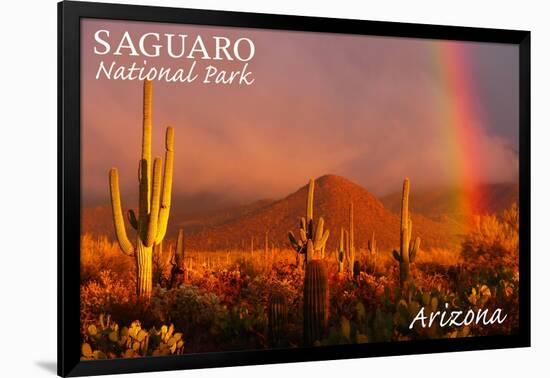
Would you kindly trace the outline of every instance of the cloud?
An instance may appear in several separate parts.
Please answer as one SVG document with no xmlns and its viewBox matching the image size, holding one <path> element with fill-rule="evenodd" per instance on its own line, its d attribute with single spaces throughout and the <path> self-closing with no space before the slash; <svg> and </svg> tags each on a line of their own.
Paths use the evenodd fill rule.
<svg viewBox="0 0 550 378">
<path fill-rule="evenodd" d="M 174 125 L 176 131 L 175 194 L 183 196 L 206 192 L 241 201 L 281 197 L 305 184 L 308 178 L 330 173 L 346 176 L 378 194 L 396 190 L 404 176 L 408 176 L 421 186 L 457 184 L 452 145 L 437 105 L 443 96 L 453 97 L 437 80 L 430 44 L 443 42 L 422 40 L 307 33 L 225 29 L 137 23 L 130 26 L 99 20 L 86 20 L 83 27 L 82 116 L 84 198 L 107 201 L 107 172 L 112 165 L 120 168 L 122 193 L 135 196 L 141 133 L 141 82 L 94 80 L 98 59 L 91 52 L 89 35 L 100 25 L 117 30 L 128 29 L 132 32 L 171 29 L 230 36 L 245 35 L 255 40 L 258 55 L 249 65 L 257 82 L 252 87 L 236 87 L 154 83 L 154 152 L 163 155 L 163 135 L 166 124 Z M 496 121 L 515 117 L 515 105 L 503 106 L 503 101 L 482 101 L 479 105 L 483 109 L 476 127 L 476 167 L 483 182 L 508 181 L 517 178 L 517 138 L 509 129 L 502 134 Z M 501 60 L 498 81 L 493 76 L 490 83 L 483 82 L 484 93 L 495 94 L 494 86 L 506 87 L 516 72 L 512 66 L 509 71 L 501 68 L 507 64 Z M 492 46 L 492 60 L 499 62 L 501 52 L 510 54 L 503 44 L 501 49 Z M 472 73 L 482 82 L 486 76 L 482 71 Z M 159 59 L 154 64 L 177 64 Z M 491 58 L 484 54 L 484 62 Z"/>
</svg>

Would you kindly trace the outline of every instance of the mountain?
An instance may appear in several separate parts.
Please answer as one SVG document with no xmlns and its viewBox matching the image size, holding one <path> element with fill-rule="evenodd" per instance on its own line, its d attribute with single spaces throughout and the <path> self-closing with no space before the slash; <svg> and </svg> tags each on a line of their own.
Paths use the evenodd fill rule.
<svg viewBox="0 0 550 378">
<path fill-rule="evenodd" d="M 114 239 L 115 235 L 112 217 L 111 205 L 100 205 L 102 206 L 88 207 L 83 208 L 81 212 L 81 234 L 90 233 L 96 235 L 104 235 L 111 239 Z M 130 230 L 129 225 L 127 222 L 127 230 Z"/>
<path fill-rule="evenodd" d="M 179 227 L 185 228 L 188 249 L 195 250 L 242 249 L 249 250 L 253 238 L 255 248 L 260 249 L 264 247 L 265 233 L 269 233 L 269 241 L 279 247 L 289 247 L 288 231 L 298 232 L 300 218 L 305 216 L 308 186 L 304 185 L 295 192 L 279 200 L 263 200 L 244 205 L 222 205 L 202 211 L 189 212 L 189 207 L 179 206 L 177 200 L 173 202 L 168 237 L 173 239 Z M 330 230 L 331 234 L 326 248 L 333 250 L 337 248 L 341 227 L 348 228 L 349 222 L 349 203 L 354 203 L 355 242 L 358 249 L 365 249 L 374 231 L 379 248 L 385 249 L 396 248 L 399 244 L 399 209 L 392 211 L 364 188 L 342 177 L 334 175 L 325 175 L 315 180 L 314 207 L 314 218 L 316 223 L 321 215 L 325 221 L 325 228 Z M 457 245 L 460 228 L 452 220 L 436 221 L 412 210 L 413 236 L 421 236 L 423 248 L 437 247 L 448 248 Z M 114 239 L 110 205 L 82 209 L 82 233 L 102 234 Z M 411 208 L 415 208 L 414 192 L 411 192 Z M 131 227 L 127 224 L 128 233 L 133 234 Z"/>
<path fill-rule="evenodd" d="M 175 214 L 171 223 L 171 227 L 175 233 L 179 228 L 183 227 L 187 232 L 192 234 L 200 231 L 208 227 L 214 227 L 248 215 L 269 205 L 273 202 L 272 200 L 264 199 L 243 205 L 230 205 L 210 211 L 199 211 L 193 214 L 187 216 L 183 216 L 180 214 Z"/>
<path fill-rule="evenodd" d="M 260 200 L 245 205 L 229 203 L 223 201 L 219 201 L 216 197 L 209 195 L 202 195 L 198 196 L 194 196 L 194 203 L 191 198 L 177 199 L 173 200 L 171 210 L 168 232 L 168 237 L 175 237 L 179 228 L 183 227 L 187 233 L 195 233 L 200 231 L 206 227 L 213 227 L 247 215 L 272 203 L 274 201 L 268 199 Z M 81 217 L 81 232 L 97 235 L 105 235 L 112 239 L 115 237 L 113 226 L 111 205 L 100 205 L 98 206 L 83 207 Z M 130 233 L 131 227 L 125 218 L 128 233 Z M 123 213 L 126 214 L 128 208 L 123 208 Z M 183 209 L 186 211 L 178 211 L 178 209 Z"/>
<path fill-rule="evenodd" d="M 321 215 L 325 221 L 325 227 L 331 231 L 327 247 L 333 251 L 337 246 L 341 227 L 347 228 L 349 223 L 349 203 L 354 202 L 355 239 L 357 248 L 365 248 L 374 231 L 380 248 L 396 248 L 399 243 L 399 216 L 385 208 L 379 200 L 362 187 L 342 177 L 331 175 L 326 175 L 315 180 L 314 211 L 314 218 L 316 222 Z M 188 235 L 189 248 L 210 250 L 230 248 L 250 249 L 252 238 L 256 248 L 263 248 L 265 233 L 269 232 L 269 240 L 277 246 L 284 247 L 289 246 L 287 234 L 290 229 L 297 233 L 300 217 L 305 216 L 308 187 L 306 184 L 295 192 L 280 200 L 271 203 L 221 224 L 211 227 L 206 227 L 199 232 Z M 450 225 L 432 220 L 424 216 L 412 213 L 413 235 L 422 237 L 424 247 L 448 247 L 456 242 L 456 235 L 450 233 Z"/>
<path fill-rule="evenodd" d="M 461 214 L 454 206 L 456 199 L 465 194 L 460 189 L 454 188 L 432 188 L 428 189 L 413 190 L 410 194 L 410 210 L 435 220 L 439 220 L 447 218 L 458 218 Z M 519 189 L 517 184 L 513 183 L 499 183 L 495 184 L 486 184 L 478 186 L 475 191 L 479 197 L 479 203 L 483 206 L 479 209 L 481 213 L 499 213 L 506 209 L 515 202 L 518 202 Z M 400 211 L 401 201 L 401 192 L 396 192 L 381 198 L 381 200 L 385 207 L 396 213 Z"/>
</svg>

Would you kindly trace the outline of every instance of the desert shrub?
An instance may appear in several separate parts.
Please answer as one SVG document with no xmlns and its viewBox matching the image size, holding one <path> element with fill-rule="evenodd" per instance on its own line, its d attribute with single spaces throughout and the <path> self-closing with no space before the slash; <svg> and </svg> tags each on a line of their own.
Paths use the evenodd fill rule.
<svg viewBox="0 0 550 378">
<path fill-rule="evenodd" d="M 220 333 L 219 329 L 225 318 L 228 310 L 226 306 L 222 305 L 219 298 L 214 293 L 201 293 L 197 286 L 183 285 L 181 287 L 169 290 L 158 287 L 155 290 L 151 299 L 150 311 L 152 315 L 158 323 L 173 323 L 176 328 L 184 330 L 191 345 L 198 346 L 212 346 L 214 340 L 213 336 Z"/>
<path fill-rule="evenodd" d="M 416 256 L 415 263 L 418 265 L 436 265 L 444 267 L 455 266 L 459 264 L 461 259 L 461 256 L 459 252 L 448 249 L 440 248 L 432 248 L 427 250 L 420 248 Z"/>
<path fill-rule="evenodd" d="M 241 257 L 236 262 L 237 269 L 238 269 L 240 273 L 244 276 L 245 275 L 251 277 L 255 277 L 259 275 L 260 273 L 261 267 L 254 259 Z"/>
<path fill-rule="evenodd" d="M 152 269 L 153 277 L 153 284 L 158 284 L 164 287 L 166 287 L 170 279 L 171 274 L 173 253 L 174 246 L 167 242 L 164 241 L 160 244 L 156 245 L 153 249 L 152 263 L 153 265 Z"/>
<path fill-rule="evenodd" d="M 186 251 L 187 281 L 179 287 L 167 290 L 160 285 L 171 245 L 166 242 L 164 254 L 154 255 L 156 277 L 152 298 L 147 302 L 140 302 L 136 297 L 132 260 L 121 253 L 116 245 L 103 238 L 94 238 L 84 235 L 83 270 L 86 275 L 81 287 L 82 341 L 88 344 L 86 358 L 108 358 L 129 353 L 126 344 L 120 345 L 123 329 L 118 329 L 118 345 L 108 338 L 110 333 L 99 332 L 100 339 L 89 338 L 89 328 L 92 324 L 98 329 L 97 318 L 106 312 L 119 324 L 132 324 L 137 318 L 153 342 L 152 330 L 158 333 L 164 324 L 173 324 L 176 329 L 184 332 L 186 353 L 267 348 L 267 309 L 270 295 L 275 292 L 285 297 L 288 313 L 282 346 L 301 347 L 303 335 L 303 292 L 304 270 L 295 265 L 295 251 L 282 249 L 267 254 L 262 251 Z M 514 331 L 519 323 L 518 305 L 519 289 L 517 270 L 517 208 L 513 207 L 500 215 L 480 217 L 474 229 L 466 236 L 462 250 L 434 249 L 420 250 L 411 270 L 414 279 L 410 294 L 400 292 L 399 269 L 389 250 L 378 250 L 375 264 L 366 250 L 358 250 L 356 258 L 360 266 L 361 273 L 352 279 L 346 275 L 338 274 L 334 254 L 327 254 L 330 294 L 330 313 L 328 335 L 320 344 L 341 344 L 406 340 L 424 338 L 457 337 L 509 333 Z M 408 329 L 408 322 L 421 305 L 443 311 L 446 302 L 451 310 L 482 306 L 492 310 L 498 307 L 508 314 L 505 324 L 488 327 L 474 326 L 462 329 Z M 147 353 L 154 353 L 148 346 Z"/>
<path fill-rule="evenodd" d="M 193 328 L 205 331 L 210 331 L 211 326 L 222 313 L 226 310 L 221 304 L 219 298 L 214 294 L 210 293 L 202 294 L 197 286 L 183 285 L 181 287 L 169 290 L 157 287 L 151 299 L 151 309 L 156 319 L 160 322 L 172 322 L 177 327 L 181 329 L 189 329 Z"/>
<path fill-rule="evenodd" d="M 80 276 L 81 282 L 85 282 L 91 279 L 97 279 L 101 271 L 109 270 L 119 278 L 130 279 L 135 276 L 135 269 L 133 260 L 121 252 L 120 248 L 116 242 L 112 242 L 105 236 L 94 236 L 88 233 L 81 236 L 80 243 Z"/>
<path fill-rule="evenodd" d="M 83 330 L 102 314 L 110 314 L 113 319 L 123 324 L 130 324 L 133 320 L 138 319 L 147 327 L 159 324 L 149 309 L 150 304 L 139 299 L 136 294 L 134 281 L 129 281 L 118 278 L 108 269 L 99 273 L 97 278 L 81 285 L 80 290 L 80 303 L 81 325 Z"/>
<path fill-rule="evenodd" d="M 471 268 L 480 267 L 485 269 L 500 270 L 510 270 L 517 271 L 519 262 L 519 234 L 518 211 L 517 206 L 514 204 L 499 217 L 492 215 L 485 215 L 476 217 L 473 230 L 467 235 L 462 245 L 462 256 L 466 265 Z"/>
<path fill-rule="evenodd" d="M 292 289 L 288 281 L 276 282 L 276 280 L 240 278 L 239 272 L 232 271 L 216 274 L 209 274 L 209 280 L 219 282 L 214 286 L 207 286 L 205 280 L 199 280 L 205 286 L 183 285 L 179 288 L 168 290 L 157 287 L 152 297 L 150 311 L 158 323 L 174 323 L 177 328 L 185 330 L 190 350 L 195 352 L 223 344 L 225 349 L 236 349 L 266 347 L 267 343 L 265 336 L 267 317 L 265 309 L 268 295 L 274 288 L 287 295 L 292 308 L 297 308 L 299 299 L 296 290 Z M 215 293 L 220 291 L 221 297 Z"/>
</svg>

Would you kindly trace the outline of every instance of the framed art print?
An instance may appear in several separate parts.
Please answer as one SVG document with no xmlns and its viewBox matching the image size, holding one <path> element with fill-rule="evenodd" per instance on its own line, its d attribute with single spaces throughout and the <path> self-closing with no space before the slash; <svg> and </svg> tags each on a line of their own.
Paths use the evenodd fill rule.
<svg viewBox="0 0 550 378">
<path fill-rule="evenodd" d="M 59 10 L 59 310 L 58 375 L 72 376 L 499 348 L 522 347 L 530 345 L 530 33 L 518 31 L 74 2 L 60 2 Z"/>
</svg>

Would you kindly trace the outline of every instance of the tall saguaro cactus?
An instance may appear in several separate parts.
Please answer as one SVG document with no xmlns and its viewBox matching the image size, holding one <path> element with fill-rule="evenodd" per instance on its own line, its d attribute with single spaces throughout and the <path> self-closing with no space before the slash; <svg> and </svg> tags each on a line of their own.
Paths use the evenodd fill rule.
<svg viewBox="0 0 550 378">
<path fill-rule="evenodd" d="M 313 212 L 314 188 L 315 184 L 313 179 L 310 179 L 309 183 L 306 210 L 306 218 L 302 217 L 300 221 L 300 235 L 299 239 L 296 238 L 292 231 L 289 231 L 288 237 L 292 246 L 298 254 L 305 254 L 305 262 L 306 264 L 314 258 L 314 254 L 316 253 L 320 256 L 324 256 L 324 252 L 329 235 L 329 230 L 324 230 L 324 219 L 320 217 L 316 228 L 314 227 Z"/>
<path fill-rule="evenodd" d="M 177 288 L 182 284 L 186 282 L 186 276 L 188 276 L 188 271 L 185 266 L 185 254 L 184 233 L 184 229 L 179 229 L 178 234 L 175 250 L 171 263 L 172 265 L 170 283 L 170 288 Z"/>
<path fill-rule="evenodd" d="M 378 250 L 377 247 L 377 243 L 375 237 L 375 232 L 373 231 L 372 235 L 371 240 L 368 241 L 368 245 L 367 248 L 370 254 L 374 256 L 376 255 Z"/>
<path fill-rule="evenodd" d="M 353 202 L 350 202 L 349 211 L 349 231 L 346 236 L 346 255 L 347 269 L 350 277 L 353 277 L 353 273 L 355 258 L 354 230 L 354 211 Z"/>
<path fill-rule="evenodd" d="M 338 273 L 343 273 L 344 271 L 345 254 L 344 235 L 344 230 L 342 226 L 341 229 L 340 238 L 338 250 L 336 252 L 336 258 L 338 266 Z"/>
<path fill-rule="evenodd" d="M 158 156 L 152 162 L 151 153 L 152 125 L 152 81 L 144 81 L 143 96 L 142 148 L 138 171 L 139 191 L 139 209 L 137 218 L 133 210 L 128 210 L 128 220 L 137 233 L 135 245 L 128 238 L 122 213 L 122 207 L 120 198 L 118 169 L 112 168 L 109 173 L 111 201 L 114 225 L 116 234 L 120 247 L 125 254 L 135 258 L 137 277 L 137 295 L 143 298 L 149 298 L 152 291 L 152 248 L 164 239 L 166 233 L 171 203 L 174 151 L 174 131 L 172 127 L 167 127 L 165 141 L 165 159 L 164 172 L 162 172 L 162 159 Z"/>
<path fill-rule="evenodd" d="M 400 235 L 400 251 L 393 250 L 393 257 L 399 262 L 400 272 L 400 283 L 403 288 L 409 280 L 409 264 L 415 260 L 416 253 L 420 246 L 420 239 L 418 236 L 413 243 L 411 243 L 412 229 L 412 221 L 409 212 L 409 201 L 410 183 L 408 178 L 405 178 L 403 186 L 401 212 Z"/>
<path fill-rule="evenodd" d="M 368 241 L 368 245 L 367 248 L 369 252 L 369 257 L 371 261 L 372 265 L 372 274 L 374 275 L 376 271 L 376 267 L 377 257 L 378 253 L 377 242 L 375 238 L 375 232 L 373 231 L 371 240 Z"/>
</svg>

